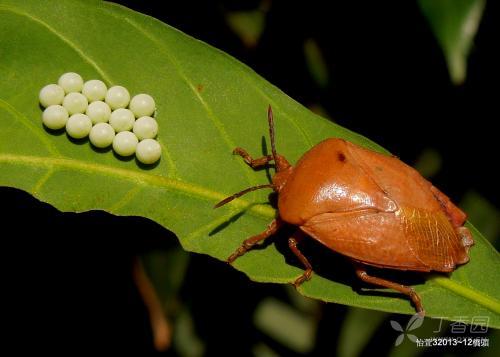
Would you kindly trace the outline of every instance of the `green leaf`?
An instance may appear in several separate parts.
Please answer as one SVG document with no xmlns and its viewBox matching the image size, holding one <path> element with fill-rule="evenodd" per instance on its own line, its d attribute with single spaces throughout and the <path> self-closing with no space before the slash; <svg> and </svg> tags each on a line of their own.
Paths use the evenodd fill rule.
<svg viewBox="0 0 500 357">
<path fill-rule="evenodd" d="M 427 19 L 433 32 L 437 39 L 445 57 L 451 79 L 454 84 L 460 84 L 464 82 L 466 75 L 467 58 L 471 49 L 473 39 L 477 31 L 485 6 L 486 0 L 420 0 L 418 2 L 422 12 Z"/>
<path fill-rule="evenodd" d="M 383 151 L 379 146 L 310 112 L 235 59 L 156 20 L 113 4 L 91 1 L 14 1 L 0 0 L 0 185 L 20 188 L 63 211 L 103 210 L 118 215 L 136 215 L 154 220 L 177 235 L 184 249 L 209 255 L 223 260 L 238 247 L 243 239 L 262 231 L 276 214 L 269 202 L 267 192 L 257 191 L 218 210 L 211 209 L 219 200 L 246 187 L 268 182 L 265 171 L 253 171 L 239 158 L 230 154 L 237 144 L 256 156 L 263 152 L 262 138 L 267 135 L 266 107 L 270 104 L 274 108 L 279 151 L 295 162 L 306 150 L 327 137 L 341 137 L 374 150 Z M 99 78 L 111 85 L 125 85 L 132 93 L 149 92 L 156 100 L 163 156 L 158 166 L 145 170 L 133 160 L 119 160 L 110 152 L 96 152 L 88 142 L 74 144 L 64 135 L 53 135 L 43 129 L 37 95 L 41 87 L 56 80 L 60 74 L 69 71 L 77 71 L 86 79 Z M 429 316 L 490 316 L 490 326 L 500 327 L 499 289 L 496 280 L 499 274 L 498 254 L 480 234 L 473 229 L 476 244 L 472 249 L 471 262 L 454 272 L 450 278 L 437 277 L 415 287 L 421 294 Z M 302 294 L 322 300 L 379 310 L 413 314 L 413 309 L 405 297 L 355 293 L 348 278 L 335 280 L 316 275 L 299 289 Z M 283 254 L 272 244 L 263 249 L 255 250 L 236 261 L 235 266 L 255 281 L 281 283 L 289 283 L 302 273 L 301 267 L 287 263 Z"/>
</svg>

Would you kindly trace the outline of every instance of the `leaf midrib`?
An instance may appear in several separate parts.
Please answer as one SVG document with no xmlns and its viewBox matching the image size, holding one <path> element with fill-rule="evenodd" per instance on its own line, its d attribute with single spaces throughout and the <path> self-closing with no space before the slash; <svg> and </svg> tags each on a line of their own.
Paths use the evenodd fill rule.
<svg viewBox="0 0 500 357">
<path fill-rule="evenodd" d="M 182 193 L 186 195 L 214 203 L 221 200 L 227 196 L 223 193 L 211 190 L 199 185 L 157 175 L 120 168 L 63 157 L 58 157 L 27 155 L 0 153 L 0 163 L 4 162 L 9 164 L 51 168 L 55 167 L 64 168 L 76 171 L 81 171 L 95 174 L 96 173 L 116 177 L 133 182 L 140 185 L 151 185 Z M 252 205 L 247 201 L 243 199 L 237 199 L 231 205 L 240 209 L 248 208 L 247 212 L 266 218 L 272 218 L 275 214 L 275 210 L 269 206 L 256 204 Z"/>
<path fill-rule="evenodd" d="M 437 277 L 433 277 L 431 280 L 440 286 L 452 292 L 478 304 L 500 315 L 500 301 L 488 295 L 473 288 L 460 284 L 456 281 L 449 278 L 439 276 Z"/>
</svg>

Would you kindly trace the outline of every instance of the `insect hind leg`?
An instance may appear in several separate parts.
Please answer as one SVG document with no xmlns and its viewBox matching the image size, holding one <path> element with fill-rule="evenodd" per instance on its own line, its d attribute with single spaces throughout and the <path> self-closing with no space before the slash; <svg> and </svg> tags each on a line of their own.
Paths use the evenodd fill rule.
<svg viewBox="0 0 500 357">
<path fill-rule="evenodd" d="M 310 279 L 313 272 L 312 267 L 308 260 L 299 249 L 297 246 L 303 239 L 305 236 L 303 232 L 298 229 L 293 236 L 289 238 L 288 243 L 290 249 L 300 261 L 306 269 L 303 274 L 296 279 L 293 284 L 297 288 L 304 282 Z"/>
<path fill-rule="evenodd" d="M 250 156 L 246 150 L 240 147 L 238 147 L 233 150 L 233 154 L 236 154 L 241 156 L 247 164 L 253 168 L 257 168 L 261 167 L 274 160 L 273 156 L 272 155 L 268 155 L 255 159 L 254 159 Z"/>
<path fill-rule="evenodd" d="M 355 263 L 356 274 L 359 278 L 361 280 L 368 283 L 396 290 L 406 295 L 410 298 L 413 303 L 418 314 L 422 317 L 426 314 L 423 307 L 419 296 L 413 288 L 393 282 L 380 278 L 368 275 L 365 268 L 361 265 Z"/>
</svg>

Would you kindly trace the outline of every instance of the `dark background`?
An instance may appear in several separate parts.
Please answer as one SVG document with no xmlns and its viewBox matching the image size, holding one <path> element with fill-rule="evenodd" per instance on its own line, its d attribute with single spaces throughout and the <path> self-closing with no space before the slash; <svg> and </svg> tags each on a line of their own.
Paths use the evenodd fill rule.
<svg viewBox="0 0 500 357">
<path fill-rule="evenodd" d="M 320 104 L 337 123 L 370 138 L 411 164 L 415 162 L 425 148 L 434 148 L 442 156 L 442 166 L 432 181 L 458 203 L 467 191 L 475 190 L 498 207 L 500 203 L 496 188 L 499 181 L 496 121 L 500 116 L 498 101 L 498 41 L 493 29 L 500 20 L 493 1 L 489 1 L 470 57 L 466 82 L 461 86 L 451 85 L 442 53 L 417 5 L 413 1 L 366 2 L 336 1 L 311 1 L 303 2 L 273 1 L 267 14 L 264 32 L 255 48 L 248 48 L 228 26 L 225 17 L 226 11 L 256 8 L 256 1 L 183 1 L 118 1 L 132 8 L 155 17 L 236 57 L 305 106 Z M 64 214 L 14 189 L 0 188 L 0 207 L 3 219 L 2 256 L 3 304 L 0 312 L 3 335 L 1 348 L 33 352 L 43 350 L 66 352 L 108 350 L 114 352 L 153 352 L 150 329 L 145 308 L 130 276 L 133 257 L 155 249 L 169 249 L 176 244 L 174 238 L 165 243 L 166 232 L 154 223 L 138 218 L 119 218 L 100 212 Z M 253 341 L 263 339 L 283 354 L 293 354 L 251 328 L 251 311 L 238 310 L 266 295 L 281 294 L 277 288 L 263 284 L 255 284 L 223 264 L 205 256 L 193 256 L 180 297 L 190 306 L 197 323 L 197 332 L 207 343 L 207 353 L 213 355 L 231 352 L 246 356 Z M 325 57 L 330 76 L 327 86 L 321 89 L 311 77 L 305 62 L 303 43 L 308 38 L 315 39 Z M 336 321 L 342 318 L 346 308 L 332 305 L 323 309 L 323 319 L 330 322 L 318 330 L 326 339 L 319 339 L 315 353 L 334 355 L 328 344 L 339 333 Z M 395 336 L 379 336 L 365 352 L 370 353 L 375 347 L 382 353 L 392 346 Z"/>
</svg>

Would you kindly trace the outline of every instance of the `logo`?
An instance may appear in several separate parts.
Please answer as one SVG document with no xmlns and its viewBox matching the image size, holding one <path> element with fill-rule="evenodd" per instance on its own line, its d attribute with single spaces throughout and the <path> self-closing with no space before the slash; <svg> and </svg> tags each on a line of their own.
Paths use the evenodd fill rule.
<svg viewBox="0 0 500 357">
<path fill-rule="evenodd" d="M 488 331 L 489 321 L 489 316 L 473 316 L 471 317 L 463 316 L 443 317 L 439 318 L 439 326 L 431 333 L 440 334 L 444 325 L 445 331 L 448 330 L 451 332 L 451 336 L 444 336 L 420 338 L 409 332 L 417 329 L 422 326 L 424 318 L 415 313 L 409 320 L 405 329 L 397 321 L 391 320 L 390 322 L 391 326 L 395 331 L 400 332 L 395 341 L 395 346 L 399 346 L 403 343 L 405 336 L 418 347 L 452 346 L 481 347 L 489 347 L 489 337 L 483 337 Z M 443 319 L 451 320 L 451 323 L 443 323 Z M 483 336 L 479 336 L 481 333 Z"/>
<path fill-rule="evenodd" d="M 395 346 L 399 346 L 403 341 L 406 335 L 410 341 L 416 343 L 418 338 L 414 335 L 407 332 L 412 331 L 418 328 L 423 324 L 424 318 L 417 313 L 412 316 L 408 322 L 404 331 L 402 327 L 397 321 L 392 320 L 390 321 L 391 327 L 396 331 L 401 332 L 397 338 L 396 337 Z"/>
</svg>

